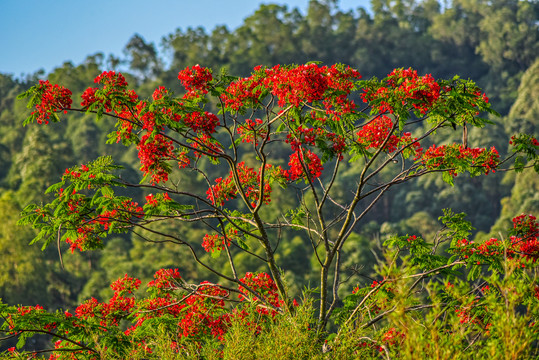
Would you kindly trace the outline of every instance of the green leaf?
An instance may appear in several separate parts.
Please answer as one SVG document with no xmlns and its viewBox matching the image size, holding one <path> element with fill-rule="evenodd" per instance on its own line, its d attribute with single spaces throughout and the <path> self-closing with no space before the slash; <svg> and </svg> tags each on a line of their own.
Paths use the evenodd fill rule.
<svg viewBox="0 0 539 360">
<path fill-rule="evenodd" d="M 47 194 L 52 192 L 56 192 L 58 190 L 63 186 L 65 185 L 65 182 L 63 181 L 52 185 L 46 189 L 45 193 Z"/>
<path fill-rule="evenodd" d="M 101 193 L 102 191 L 103 196 L 108 197 L 114 197 L 114 190 L 109 186 L 105 186 L 101 188 Z"/>
<path fill-rule="evenodd" d="M 18 95 L 17 95 L 16 99 L 20 100 L 23 99 L 24 99 L 30 96 L 32 88 L 28 90 Z"/>
<path fill-rule="evenodd" d="M 237 238 L 236 240 L 239 247 L 243 249 L 244 250 L 250 250 L 250 249 L 249 245 L 240 238 Z"/>
<path fill-rule="evenodd" d="M 468 274 L 467 279 L 468 281 L 472 281 L 476 279 L 477 279 L 478 276 L 480 272 L 480 267 L 478 266 L 472 266 Z"/>
<path fill-rule="evenodd" d="M 31 332 L 23 332 L 19 337 L 18 341 L 16 344 L 16 348 L 20 350 L 26 343 L 26 340 L 35 334 Z"/>
<path fill-rule="evenodd" d="M 453 175 L 451 175 L 448 171 L 444 171 L 442 177 L 444 182 L 448 183 L 449 185 L 454 186 L 454 179 Z"/>
<path fill-rule="evenodd" d="M 331 341 L 336 338 L 337 334 L 335 333 L 330 334 L 327 338 L 328 343 L 330 341 Z"/>
</svg>

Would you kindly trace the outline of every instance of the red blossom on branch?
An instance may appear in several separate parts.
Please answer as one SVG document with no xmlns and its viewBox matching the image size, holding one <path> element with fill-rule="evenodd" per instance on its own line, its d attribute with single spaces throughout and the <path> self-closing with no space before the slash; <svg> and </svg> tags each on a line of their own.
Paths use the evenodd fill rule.
<svg viewBox="0 0 539 360">
<path fill-rule="evenodd" d="M 457 165 L 463 161 L 468 166 L 482 169 L 484 174 L 495 171 L 499 163 L 499 155 L 496 149 L 492 146 L 490 150 L 483 148 L 467 148 L 462 145 L 457 144 L 443 145 L 437 147 L 433 144 L 424 154 L 421 160 L 428 169 L 440 169 L 444 170 L 448 169 L 451 175 L 456 176 L 464 167 Z"/>
<path fill-rule="evenodd" d="M 323 169 L 320 159 L 317 155 L 309 150 L 305 152 L 301 151 L 297 151 L 290 155 L 290 160 L 288 164 L 290 169 L 287 173 L 288 179 L 291 181 L 295 181 L 299 179 L 306 179 L 307 174 L 311 180 L 313 180 L 321 176 L 321 173 Z M 305 170 L 306 168 L 308 172 L 308 175 Z"/>
<path fill-rule="evenodd" d="M 118 279 L 110 285 L 111 289 L 116 293 L 118 294 L 127 293 L 131 294 L 132 293 L 140 287 L 141 281 L 138 279 L 130 277 L 126 274 L 125 274 L 123 278 Z"/>
<path fill-rule="evenodd" d="M 277 287 L 275 283 L 268 274 L 263 272 L 259 273 L 255 273 L 247 272 L 246 275 L 239 280 L 254 291 L 258 293 L 263 297 L 263 301 L 243 287 L 238 287 L 241 293 L 240 300 L 249 300 L 258 304 L 257 311 L 261 314 L 270 314 L 274 316 L 278 313 L 274 310 L 264 305 L 264 301 L 277 308 L 284 306 L 284 301 L 280 299 L 277 291 Z"/>
<path fill-rule="evenodd" d="M 498 262 L 503 259 L 507 259 L 518 262 L 520 267 L 525 267 L 527 261 L 535 262 L 539 257 L 539 242 L 537 238 L 539 233 L 539 225 L 537 222 L 536 217 L 532 215 L 523 214 L 513 218 L 513 230 L 509 239 L 509 245 L 496 238 L 492 238 L 482 243 L 478 244 L 469 241 L 465 239 L 457 240 L 455 247 L 455 251 L 461 255 L 464 259 L 470 259 L 473 255 L 473 259 L 479 259 L 476 264 Z"/>
<path fill-rule="evenodd" d="M 260 186 L 261 176 L 260 172 L 246 165 L 244 161 L 237 164 L 236 172 L 238 180 L 244 195 L 248 199 L 251 206 L 255 208 L 260 196 Z M 222 206 L 224 202 L 233 199 L 237 197 L 240 191 L 234 182 L 234 173 L 231 169 L 228 176 L 224 179 L 220 177 L 215 180 L 215 185 L 213 185 L 206 191 L 207 197 L 213 205 Z M 274 167 L 268 164 L 265 168 L 265 177 L 263 183 L 263 194 L 262 201 L 267 205 L 271 200 L 271 194 L 272 190 L 270 180 L 270 176 L 277 179 L 286 176 L 280 167 Z"/>
<path fill-rule="evenodd" d="M 178 78 L 187 91 L 183 98 L 192 98 L 208 93 L 208 83 L 212 81 L 213 77 L 210 69 L 201 66 L 197 64 L 192 67 L 188 67 L 178 73 Z"/>
<path fill-rule="evenodd" d="M 66 111 L 71 108 L 72 102 L 71 96 L 72 92 L 68 89 L 62 86 L 56 84 L 52 84 L 47 80 L 39 80 L 39 83 L 36 87 L 36 91 L 39 95 L 39 101 L 35 106 L 35 111 L 31 112 L 31 116 L 35 116 L 37 123 L 40 124 L 44 123 L 48 124 L 51 114 L 60 111 L 68 112 Z"/>
<path fill-rule="evenodd" d="M 102 89 L 90 87 L 85 90 L 81 96 L 82 100 L 81 105 L 83 108 L 96 109 L 94 106 L 98 107 L 102 106 L 106 112 L 114 111 L 116 115 L 122 114 L 129 116 L 131 112 L 131 107 L 134 107 L 138 101 L 138 95 L 132 90 L 127 89 L 128 84 L 125 78 L 121 73 L 117 73 L 113 71 L 105 71 L 94 79 L 94 83 L 102 85 Z"/>
<path fill-rule="evenodd" d="M 410 68 L 406 69 L 394 69 L 387 77 L 384 83 L 378 85 L 377 87 L 365 88 L 362 96 L 363 102 L 372 102 L 376 110 L 380 113 L 390 112 L 392 115 L 395 111 L 395 106 L 411 107 L 420 113 L 425 114 L 433 107 L 440 97 L 440 86 L 429 73 L 423 76 L 418 76 L 417 71 Z"/>
<path fill-rule="evenodd" d="M 138 155 L 142 166 L 140 169 L 145 175 L 150 175 L 152 183 L 166 182 L 168 180 L 169 168 L 165 163 L 166 160 L 174 158 L 173 150 L 174 150 L 173 142 L 159 133 L 153 136 L 149 132 L 141 137 L 141 139 L 137 148 L 139 151 Z"/>
<path fill-rule="evenodd" d="M 334 115 L 334 120 L 338 120 L 338 115 L 351 112 L 356 107 L 352 100 L 347 99 L 347 95 L 354 89 L 354 81 L 362 77 L 359 72 L 349 67 L 339 67 L 335 65 L 330 67 L 317 65 L 313 63 L 291 67 L 284 67 L 277 65 L 272 68 L 266 69 L 259 67 L 255 68 L 255 72 L 249 77 L 240 79 L 230 84 L 221 98 L 227 108 L 237 111 L 248 106 L 256 105 L 262 96 L 269 93 L 278 98 L 278 104 L 283 107 L 288 104 L 297 107 L 304 103 L 322 101 L 327 115 Z"/>
<path fill-rule="evenodd" d="M 213 134 L 220 123 L 218 118 L 215 114 L 208 112 L 193 112 L 185 114 L 183 118 L 184 123 L 192 129 L 195 133 Z"/>
<path fill-rule="evenodd" d="M 148 283 L 148 287 L 154 287 L 160 289 L 169 289 L 175 287 L 174 282 L 182 278 L 181 277 L 177 268 L 173 269 L 161 269 L 157 271 L 154 275 L 154 279 Z"/>
</svg>

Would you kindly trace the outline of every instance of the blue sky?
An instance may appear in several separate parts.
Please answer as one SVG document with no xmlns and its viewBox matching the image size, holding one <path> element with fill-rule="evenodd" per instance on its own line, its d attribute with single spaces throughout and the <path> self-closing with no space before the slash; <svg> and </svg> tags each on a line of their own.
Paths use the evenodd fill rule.
<svg viewBox="0 0 539 360">
<path fill-rule="evenodd" d="M 263 3 L 277 3 L 292 8 L 297 7 L 305 15 L 309 0 L 274 1 L 240 0 L 94 0 L 87 1 L 67 0 L 0 0 L 0 73 L 10 73 L 16 76 L 32 73 L 41 68 L 49 71 L 67 61 L 71 61 L 75 64 L 81 63 L 88 55 L 99 52 L 121 56 L 123 48 L 133 34 L 138 33 L 147 41 L 159 45 L 161 38 L 179 28 L 202 26 L 210 31 L 217 25 L 226 24 L 230 30 L 236 28 Z M 369 0 L 339 0 L 339 8 L 345 11 L 369 6 Z"/>
</svg>

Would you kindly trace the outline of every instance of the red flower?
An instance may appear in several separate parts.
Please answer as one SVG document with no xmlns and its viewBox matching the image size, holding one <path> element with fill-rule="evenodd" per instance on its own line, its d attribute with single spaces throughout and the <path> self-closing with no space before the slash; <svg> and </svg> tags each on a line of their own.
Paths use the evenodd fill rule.
<svg viewBox="0 0 539 360">
<path fill-rule="evenodd" d="M 95 92 L 99 89 L 97 88 L 90 87 L 85 90 L 81 96 L 83 100 L 81 103 L 82 108 L 83 107 L 88 107 L 95 103 L 97 100 L 95 96 Z"/>
<path fill-rule="evenodd" d="M 44 123 L 47 124 L 51 113 L 62 111 L 67 112 L 71 107 L 72 102 L 71 98 L 72 92 L 66 88 L 56 84 L 52 84 L 47 80 L 40 80 L 38 85 L 36 87 L 36 92 L 39 96 L 39 103 L 35 105 L 35 110 L 30 115 L 35 116 L 38 124 Z"/>
<path fill-rule="evenodd" d="M 419 113 L 424 114 L 428 112 L 438 100 L 440 96 L 440 86 L 429 73 L 420 77 L 414 69 L 394 69 L 387 77 L 385 81 L 376 86 L 364 90 L 362 97 L 365 102 L 372 102 L 374 107 L 380 113 L 394 113 L 396 108 L 401 106 L 406 108 L 411 107 L 417 110 Z"/>
<path fill-rule="evenodd" d="M 142 136 L 137 148 L 139 151 L 138 155 L 142 165 L 140 169 L 145 175 L 151 175 L 151 179 L 152 183 L 164 182 L 168 180 L 168 174 L 170 170 L 164 162 L 174 157 L 173 152 L 174 149 L 173 142 L 159 133 L 154 136 L 149 132 Z"/>
<path fill-rule="evenodd" d="M 167 289 L 176 287 L 173 284 L 175 281 L 181 279 L 178 268 L 174 269 L 161 269 L 157 271 L 154 275 L 155 280 L 153 280 L 148 283 L 148 287 L 155 287 L 161 289 Z"/>
<path fill-rule="evenodd" d="M 354 102 L 346 98 L 354 87 L 354 80 L 362 77 L 358 72 L 348 67 L 334 66 L 330 67 L 313 64 L 307 64 L 291 67 L 282 67 L 278 65 L 270 69 L 265 69 L 261 67 L 256 67 L 254 73 L 249 77 L 240 79 L 230 84 L 222 98 L 227 108 L 234 111 L 250 106 L 255 106 L 262 96 L 269 93 L 278 98 L 278 103 L 282 108 L 288 104 L 298 107 L 303 103 L 322 101 L 328 115 L 335 116 L 334 120 L 338 120 L 338 115 L 347 112 L 351 112 L 355 107 Z"/>
<path fill-rule="evenodd" d="M 305 172 L 305 167 L 308 171 L 311 181 L 321 176 L 321 172 L 323 169 L 320 159 L 317 155 L 309 150 L 308 149 L 304 156 L 302 151 L 297 151 L 290 156 L 290 160 L 288 164 L 290 166 L 290 170 L 288 172 L 288 178 L 290 181 L 294 181 L 298 179 L 305 179 L 307 174 Z"/>
<path fill-rule="evenodd" d="M 166 94 L 167 96 L 168 92 L 165 87 L 161 86 L 159 86 L 154 92 L 152 95 L 153 100 L 156 101 L 162 99 Z"/>
<path fill-rule="evenodd" d="M 158 204 L 158 203 L 157 199 L 155 199 L 153 194 L 150 194 L 146 196 L 146 198 L 147 204 L 153 207 L 157 206 Z"/>
<path fill-rule="evenodd" d="M 248 272 L 246 274 L 240 281 L 262 296 L 263 296 L 264 301 L 269 303 L 279 309 L 285 302 L 281 299 L 280 299 L 277 291 L 277 287 L 275 283 L 268 274 L 263 272 L 255 274 Z M 240 300 L 250 300 L 256 303 L 262 301 L 256 296 L 255 296 L 246 289 L 240 286 L 239 290 L 243 294 L 239 296 Z M 276 311 L 269 308 L 262 303 L 257 307 L 257 311 L 261 314 L 270 314 L 270 310 L 273 317 L 278 313 Z"/>
<path fill-rule="evenodd" d="M 214 133 L 216 128 L 220 123 L 218 118 L 215 114 L 208 112 L 201 113 L 199 112 L 193 112 L 185 115 L 183 119 L 184 123 L 191 128 L 194 132 L 201 133 L 210 134 Z"/>
<path fill-rule="evenodd" d="M 187 91 L 184 98 L 191 98 L 199 96 L 199 94 L 206 94 L 208 91 L 208 83 L 212 81 L 212 74 L 210 69 L 201 66 L 197 64 L 192 67 L 188 67 L 178 73 L 178 78 Z"/>
<path fill-rule="evenodd" d="M 110 285 L 111 289 L 114 290 L 115 294 L 118 294 L 126 292 L 128 293 L 132 293 L 140 287 L 141 281 L 138 279 L 130 277 L 126 274 L 125 274 L 123 278 L 118 279 Z"/>
<path fill-rule="evenodd" d="M 260 172 L 250 167 L 246 166 L 244 162 L 239 162 L 236 168 L 237 174 L 242 190 L 246 197 L 250 202 L 252 207 L 256 207 L 260 197 Z M 207 197 L 215 206 L 222 206 L 225 201 L 236 198 L 239 192 L 233 180 L 234 176 L 231 170 L 227 178 L 217 178 L 212 186 L 206 191 Z M 267 205 L 271 200 L 271 194 L 272 190 L 270 182 L 270 178 L 276 178 L 283 177 L 284 173 L 280 167 L 274 167 L 268 164 L 265 168 L 263 187 L 264 193 L 261 200 Z"/>
<path fill-rule="evenodd" d="M 76 308 L 75 312 L 77 317 L 79 318 L 86 319 L 93 317 L 95 317 L 95 312 L 98 308 L 100 304 L 99 303 L 96 299 L 92 297 L 91 299 L 87 300 Z"/>
</svg>

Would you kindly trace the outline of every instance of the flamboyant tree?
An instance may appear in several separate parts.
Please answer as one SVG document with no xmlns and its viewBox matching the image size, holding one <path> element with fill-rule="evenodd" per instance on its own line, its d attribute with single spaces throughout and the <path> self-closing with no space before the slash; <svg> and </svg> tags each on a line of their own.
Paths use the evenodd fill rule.
<svg viewBox="0 0 539 360">
<path fill-rule="evenodd" d="M 281 314 L 293 314 L 298 304 L 288 293 L 285 270 L 276 257 L 279 243 L 288 241 L 288 236 L 299 233 L 308 241 L 319 268 L 317 291 L 309 296 L 317 300 L 315 332 L 322 339 L 333 314 L 337 314 L 343 330 L 359 320 L 362 328 L 369 327 L 390 314 L 374 296 L 395 299 L 395 270 L 363 292 L 359 287 L 343 302 L 340 296 L 343 246 L 376 203 L 393 187 L 422 176 L 439 173 L 448 184 L 461 174 L 485 175 L 504 168 L 495 148 L 475 148 L 466 142 L 466 129 L 487 126 L 489 121 L 479 116 L 484 112 L 495 114 L 485 94 L 469 79 L 436 80 L 430 75 L 419 75 L 413 69 L 396 69 L 383 79 L 362 80 L 359 71 L 343 65 L 324 66 L 312 63 L 290 66 L 256 67 L 249 77 L 215 76 L 210 69 L 195 65 L 179 72 L 178 77 L 186 92 L 176 97 L 169 88 L 158 87 L 150 99 L 141 99 L 128 85 L 121 73 L 105 72 L 95 79 L 96 86 L 84 91 L 80 107 L 73 107 L 70 90 L 44 80 L 21 95 L 33 110 L 24 124 L 57 122 L 66 112 L 86 112 L 118 120 L 108 140 L 137 148 L 143 180 L 136 185 L 121 179 L 112 158 L 107 156 L 65 170 L 60 182 L 47 189 L 55 198 L 45 205 L 30 205 L 24 210 L 21 223 L 32 225 L 38 232 L 34 240 L 46 246 L 67 242 L 72 252 L 101 249 L 110 234 L 132 232 L 144 239 L 146 234 L 188 248 L 194 261 L 220 279 L 219 283 L 188 284 L 175 269 L 160 269 L 148 287 L 148 296 L 136 296 L 141 281 L 127 275 L 111 285 L 115 295 L 103 304 L 92 297 L 71 312 L 47 313 L 38 307 L 3 307 L 3 329 L 23 342 L 30 334 L 45 333 L 57 338 L 51 359 L 77 354 L 77 358 L 119 357 L 155 351 L 152 336 L 169 337 L 172 351 L 184 351 L 186 339 L 198 344 L 208 339 L 223 340 L 231 324 L 239 322 L 253 333 L 262 333 L 261 323 L 274 321 Z M 421 280 L 463 264 L 470 264 L 472 276 L 484 265 L 500 270 L 502 262 L 488 257 L 501 254 L 523 264 L 538 256 L 536 219 L 532 216 L 516 218 L 514 236 L 507 241 L 500 239 L 479 245 L 469 243 L 470 229 L 460 215 L 447 211 L 442 219 L 446 229 L 430 244 L 416 236 L 397 237 L 387 243 L 390 247 L 409 250 L 419 275 L 410 276 L 409 296 Z M 512 140 L 518 170 L 530 162 L 538 169 L 536 139 L 528 135 L 516 135 Z M 208 230 L 203 238 L 184 237 L 155 226 L 160 223 L 197 225 Z M 268 272 L 238 273 L 233 254 L 241 252 L 264 263 Z M 432 133 L 463 129 L 463 143 L 436 145 L 429 140 Z M 349 167 L 360 168 L 354 186 L 342 196 L 335 183 Z M 148 194 L 143 205 L 122 193 L 123 187 L 144 188 Z M 272 200 L 276 191 L 287 194 L 293 205 L 286 207 Z M 185 189 L 175 178 L 186 173 L 198 186 Z M 436 253 L 441 242 L 450 241 L 450 260 Z M 213 266 L 211 258 L 226 257 L 229 269 Z M 401 336 L 394 330 L 386 332 L 386 344 Z M 121 326 L 125 319 L 131 321 L 127 330 Z M 365 311 L 380 315 L 365 318 Z M 367 349 L 388 349 L 378 345 Z M 418 309 L 408 306 L 404 312 Z"/>
</svg>

